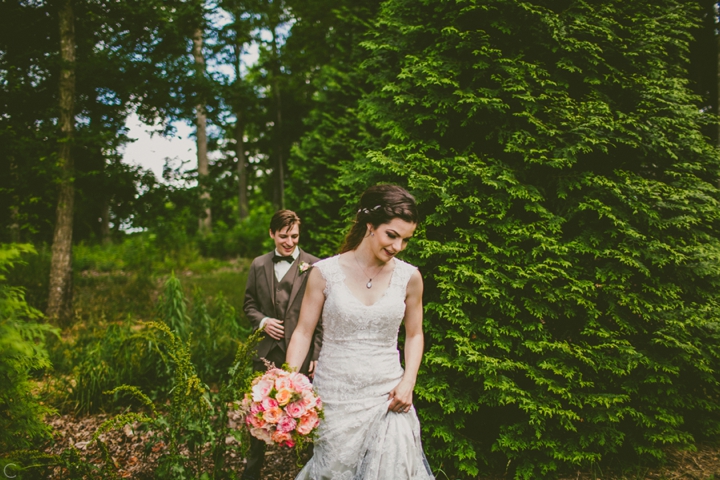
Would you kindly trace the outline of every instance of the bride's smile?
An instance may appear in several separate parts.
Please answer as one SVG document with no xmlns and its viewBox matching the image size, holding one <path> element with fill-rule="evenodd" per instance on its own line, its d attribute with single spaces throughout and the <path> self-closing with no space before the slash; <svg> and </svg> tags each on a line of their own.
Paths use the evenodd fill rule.
<svg viewBox="0 0 720 480">
<path fill-rule="evenodd" d="M 373 228 L 372 224 L 368 224 L 368 229 L 369 233 L 364 240 L 377 261 L 371 263 L 378 265 L 381 263 L 385 263 L 406 248 L 409 240 L 413 235 L 417 225 L 399 218 L 393 218 L 387 223 L 381 224 L 377 228 Z M 363 251 L 363 244 L 361 243 L 357 250 Z"/>
</svg>

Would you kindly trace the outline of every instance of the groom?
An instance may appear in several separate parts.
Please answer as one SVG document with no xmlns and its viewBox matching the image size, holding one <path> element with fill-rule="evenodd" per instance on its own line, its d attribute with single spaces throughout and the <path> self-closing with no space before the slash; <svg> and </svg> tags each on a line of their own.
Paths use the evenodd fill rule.
<svg viewBox="0 0 720 480">
<path fill-rule="evenodd" d="M 275 244 L 274 251 L 255 258 L 250 268 L 245 291 L 244 310 L 254 329 L 264 330 L 265 336 L 259 343 L 253 365 L 255 371 L 266 371 L 263 358 L 279 367 L 285 362 L 286 349 L 297 324 L 310 266 L 319 259 L 301 250 L 298 246 L 301 221 L 292 210 L 280 210 L 274 214 L 270 222 L 269 233 Z M 246 467 L 241 480 L 258 480 L 264 461 L 266 443 L 252 437 Z M 312 348 L 302 366 L 301 373 L 312 374 L 321 346 L 321 326 L 317 327 Z"/>
</svg>

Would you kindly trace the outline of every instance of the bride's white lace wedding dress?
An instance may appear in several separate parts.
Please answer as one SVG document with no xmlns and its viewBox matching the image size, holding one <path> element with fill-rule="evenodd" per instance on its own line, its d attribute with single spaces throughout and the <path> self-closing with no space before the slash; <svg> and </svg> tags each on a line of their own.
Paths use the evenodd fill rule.
<svg viewBox="0 0 720 480">
<path fill-rule="evenodd" d="M 397 344 L 398 331 L 405 312 L 406 286 L 416 267 L 396 259 L 388 288 L 377 302 L 368 306 L 355 297 L 345 283 L 345 275 L 339 262 L 339 255 L 315 263 L 326 281 L 325 302 L 322 314 L 323 330 L 323 343 L 313 383 L 324 404 L 325 417 L 320 426 L 313 456 L 295 480 L 425 480 L 434 478 L 423 453 L 420 437 L 420 426 L 414 407 L 407 413 L 395 413 L 387 410 L 389 403 L 388 394 L 400 381 L 403 375 Z"/>
</svg>

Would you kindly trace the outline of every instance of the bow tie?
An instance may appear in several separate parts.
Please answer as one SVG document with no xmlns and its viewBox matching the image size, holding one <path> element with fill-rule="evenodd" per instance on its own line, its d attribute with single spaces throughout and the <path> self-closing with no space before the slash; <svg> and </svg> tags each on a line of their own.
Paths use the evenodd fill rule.
<svg viewBox="0 0 720 480">
<path fill-rule="evenodd" d="M 285 256 L 275 255 L 272 260 L 274 264 L 282 261 L 286 261 L 289 263 L 293 263 L 295 259 L 294 258 L 293 256 Z"/>
</svg>

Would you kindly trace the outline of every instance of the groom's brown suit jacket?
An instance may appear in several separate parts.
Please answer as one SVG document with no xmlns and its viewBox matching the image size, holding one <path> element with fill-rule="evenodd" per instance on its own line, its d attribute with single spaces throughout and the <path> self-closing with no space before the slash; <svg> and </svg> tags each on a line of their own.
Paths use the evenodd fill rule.
<svg viewBox="0 0 720 480">
<path fill-rule="evenodd" d="M 244 310 L 254 329 L 258 329 L 263 318 L 267 317 L 284 320 L 284 339 L 276 340 L 266 334 L 257 347 L 257 357 L 263 358 L 273 347 L 277 346 L 286 352 L 299 318 L 301 306 L 310 269 L 300 271 L 300 265 L 304 263 L 311 265 L 320 259 L 307 253 L 300 249 L 298 258 L 293 262 L 285 276 L 279 281 L 275 279 L 273 259 L 274 251 L 254 259 L 250 268 L 245 291 Z M 310 350 L 301 370 L 306 373 L 310 361 L 318 358 L 322 342 L 322 327 L 319 321 Z"/>
</svg>

